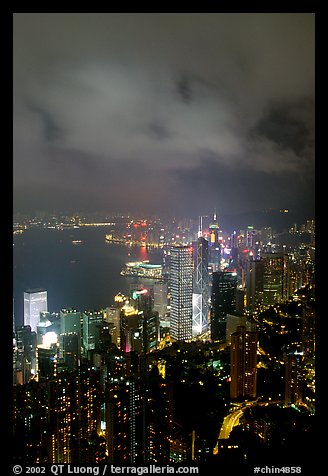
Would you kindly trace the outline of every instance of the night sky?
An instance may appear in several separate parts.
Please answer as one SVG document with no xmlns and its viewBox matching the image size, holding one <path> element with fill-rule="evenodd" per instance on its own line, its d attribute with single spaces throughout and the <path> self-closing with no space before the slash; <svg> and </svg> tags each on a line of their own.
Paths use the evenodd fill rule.
<svg viewBox="0 0 328 476">
<path fill-rule="evenodd" d="M 314 13 L 193 13 L 58 14 L 14 13 L 14 211 L 32 213 L 38 210 L 59 210 L 67 212 L 101 210 L 185 216 L 195 216 L 217 210 L 218 214 L 250 212 L 267 208 L 290 208 L 310 219 L 314 213 Z"/>
</svg>

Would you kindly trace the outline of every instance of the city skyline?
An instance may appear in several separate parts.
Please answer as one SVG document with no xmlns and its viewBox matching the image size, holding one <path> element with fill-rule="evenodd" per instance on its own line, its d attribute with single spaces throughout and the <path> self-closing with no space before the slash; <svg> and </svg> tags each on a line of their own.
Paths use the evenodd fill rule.
<svg viewBox="0 0 328 476">
<path fill-rule="evenodd" d="M 217 206 L 219 214 L 251 213 L 264 208 L 291 209 L 304 217 L 314 215 L 314 13 L 244 13 L 80 14 L 34 14 L 14 13 L 14 211 L 31 212 L 38 210 L 113 210 L 169 214 L 173 209 L 177 216 L 198 215 Z"/>
<path fill-rule="evenodd" d="M 177 463 L 198 474 L 202 469 L 234 473 L 236 468 L 247 474 L 276 473 L 313 473 L 318 453 L 316 418 L 320 417 L 317 350 L 320 319 L 316 309 L 317 242 L 314 197 L 314 103 L 315 13 L 13 13 L 13 277 L 10 380 L 11 470 L 17 474 L 35 470 L 53 471 L 66 465 L 94 474 L 125 466 L 174 468 Z"/>
</svg>

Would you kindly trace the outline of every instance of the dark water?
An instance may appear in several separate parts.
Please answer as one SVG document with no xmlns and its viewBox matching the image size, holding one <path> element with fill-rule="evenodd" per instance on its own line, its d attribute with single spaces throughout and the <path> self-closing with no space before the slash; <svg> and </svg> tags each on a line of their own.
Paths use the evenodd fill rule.
<svg viewBox="0 0 328 476">
<path fill-rule="evenodd" d="M 71 307 L 81 310 L 97 310 L 113 304 L 115 295 L 119 292 L 128 293 L 131 280 L 119 274 L 125 262 L 148 259 L 154 263 L 161 263 L 161 254 L 157 251 L 149 254 L 145 248 L 135 247 L 128 247 L 123 245 L 106 243 L 105 236 L 109 231 L 104 228 L 80 228 L 65 230 L 37 229 L 29 229 L 21 235 L 14 235 L 13 260 L 13 290 L 15 319 L 16 325 L 23 324 L 23 294 L 26 289 L 43 288 L 48 291 L 48 311 L 58 313 L 60 309 Z M 84 244 L 78 245 L 72 244 L 72 240 L 82 240 Z"/>
</svg>

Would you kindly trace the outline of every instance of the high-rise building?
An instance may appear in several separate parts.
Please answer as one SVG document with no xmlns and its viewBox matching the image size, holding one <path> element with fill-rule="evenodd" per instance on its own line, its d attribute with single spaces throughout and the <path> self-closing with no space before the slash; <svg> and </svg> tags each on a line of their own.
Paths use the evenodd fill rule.
<svg viewBox="0 0 328 476">
<path fill-rule="evenodd" d="M 192 300 L 193 304 L 193 321 L 192 325 L 193 337 L 207 332 L 209 328 L 208 319 L 208 314 L 209 308 L 208 304 L 209 298 L 209 284 L 208 261 L 208 241 L 201 237 L 199 237 L 193 244 L 193 258 L 194 262 L 193 281 L 193 296 Z"/>
<path fill-rule="evenodd" d="M 81 313 L 72 309 L 68 310 L 64 309 L 60 311 L 60 335 L 59 337 L 60 351 L 59 355 L 67 368 L 76 370 L 79 366 L 81 355 L 82 328 L 81 323 Z"/>
<path fill-rule="evenodd" d="M 253 323 L 247 320 L 247 316 L 245 315 L 237 315 L 227 314 L 226 319 L 226 339 L 227 343 L 231 344 L 231 335 L 236 332 L 238 327 L 241 326 L 245 326 L 247 332 L 255 332 L 256 330 L 256 325 Z"/>
<path fill-rule="evenodd" d="M 119 349 L 120 347 L 120 309 L 116 307 L 107 307 L 105 313 L 105 321 L 110 325 L 111 325 L 110 331 L 112 338 L 112 343 L 114 343 Z"/>
<path fill-rule="evenodd" d="M 302 347 L 304 359 L 311 358 L 315 357 L 315 309 L 308 306 L 305 306 L 303 310 L 302 327 Z"/>
<path fill-rule="evenodd" d="M 193 266 L 192 247 L 181 245 L 171 247 L 170 266 L 170 303 L 171 307 L 170 316 L 170 334 L 173 339 L 180 340 L 188 340 L 192 338 L 192 295 L 193 273 Z"/>
<path fill-rule="evenodd" d="M 60 337 L 60 357 L 67 369 L 73 370 L 77 370 L 80 364 L 81 352 L 81 340 L 79 334 L 71 333 L 73 334 L 62 334 Z"/>
<path fill-rule="evenodd" d="M 242 399 L 249 398 L 254 399 L 256 395 L 257 369 L 257 332 L 247 332 L 245 326 L 238 326 L 236 332 L 232 333 L 231 336 L 230 363 L 231 367 L 230 371 L 231 375 L 230 394 L 231 399 Z"/>
<path fill-rule="evenodd" d="M 211 337 L 213 341 L 220 339 L 225 339 L 226 331 L 226 316 L 228 313 L 233 314 L 235 311 L 236 301 L 237 273 L 228 271 L 219 271 L 213 273 L 213 278 L 211 302 Z"/>
<path fill-rule="evenodd" d="M 154 283 L 153 287 L 154 291 L 154 310 L 158 312 L 160 318 L 162 318 L 167 312 L 167 307 L 168 301 L 167 297 L 168 293 L 168 289 L 167 282 L 163 281 L 159 281 L 159 282 Z"/>
<path fill-rule="evenodd" d="M 71 309 L 68 310 L 64 309 L 60 311 L 60 334 L 79 334 L 81 337 L 81 313 L 75 310 Z"/>
<path fill-rule="evenodd" d="M 263 262 L 263 304 L 266 306 L 272 305 L 278 302 L 289 299 L 289 262 L 287 254 L 279 253 L 262 253 L 261 258 Z"/>
<path fill-rule="evenodd" d="M 16 369 L 18 381 L 24 384 L 29 382 L 31 378 L 36 372 L 36 346 L 37 342 L 36 337 L 36 333 L 31 331 L 31 328 L 28 324 L 23 326 L 16 326 L 16 338 L 17 352 Z"/>
<path fill-rule="evenodd" d="M 120 317 L 120 347 L 121 351 L 126 352 L 130 352 L 135 351 L 142 354 L 142 312 L 140 312 L 134 307 L 127 303 L 121 308 Z"/>
<path fill-rule="evenodd" d="M 24 294 L 24 325 L 30 325 L 32 332 L 37 332 L 37 327 L 40 321 L 40 312 L 48 311 L 47 302 L 47 291 L 40 289 L 35 289 L 33 290 L 27 290 Z"/>
<path fill-rule="evenodd" d="M 214 272 L 219 270 L 221 254 L 219 238 L 219 225 L 217 219 L 216 213 L 214 213 L 213 220 L 209 227 L 209 238 L 208 259 L 208 263 L 212 268 Z"/>
<path fill-rule="evenodd" d="M 144 288 L 140 290 L 134 290 L 132 296 L 136 303 L 136 307 L 141 315 L 141 319 L 140 324 L 142 336 L 142 351 L 146 353 L 147 352 L 156 348 L 158 342 L 160 337 L 159 321 L 159 317 L 158 312 L 154 311 L 154 299 L 152 294 L 151 289 Z"/>
<path fill-rule="evenodd" d="M 302 355 L 295 353 L 291 353 L 286 355 L 285 360 L 285 405 L 287 406 L 291 404 L 298 404 L 302 402 L 302 387 L 303 383 L 302 374 Z"/>
<path fill-rule="evenodd" d="M 140 439 L 137 435 L 138 428 L 141 428 L 141 410 L 142 410 L 139 386 L 134 378 L 131 377 L 119 382 L 108 385 L 106 399 L 107 403 L 106 420 L 106 432 L 109 460 L 114 463 L 121 463 L 135 464 L 139 459 L 143 450 Z"/>
<path fill-rule="evenodd" d="M 253 313 L 257 311 L 261 305 L 263 301 L 263 270 L 264 264 L 263 260 L 254 260 L 252 256 L 249 256 L 245 264 L 246 271 L 245 272 L 246 303 L 246 308 L 249 312 Z"/>
<path fill-rule="evenodd" d="M 100 334 L 97 331 L 97 324 L 104 323 L 104 319 L 102 311 L 96 311 L 94 312 L 90 311 L 86 311 L 82 313 L 83 325 L 83 332 L 82 330 L 83 338 L 83 347 L 84 355 L 87 356 L 88 352 L 92 351 L 96 349 L 97 341 L 96 336 Z"/>
<path fill-rule="evenodd" d="M 45 345 L 38 345 L 37 348 L 37 369 L 39 382 L 45 380 L 55 376 L 57 372 L 58 354 L 58 349 L 56 345 L 47 346 Z"/>
</svg>

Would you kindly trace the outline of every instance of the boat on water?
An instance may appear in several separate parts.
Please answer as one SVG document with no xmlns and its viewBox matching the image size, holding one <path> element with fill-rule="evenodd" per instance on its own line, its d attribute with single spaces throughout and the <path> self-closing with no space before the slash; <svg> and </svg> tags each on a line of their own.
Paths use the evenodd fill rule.
<svg viewBox="0 0 328 476">
<path fill-rule="evenodd" d="M 77 245 L 83 244 L 83 241 L 81 240 L 72 240 L 72 244 Z"/>
</svg>

